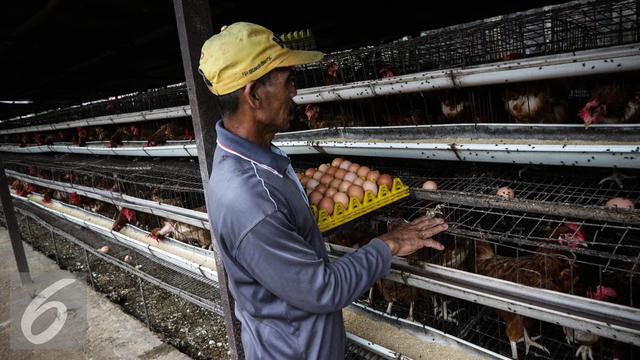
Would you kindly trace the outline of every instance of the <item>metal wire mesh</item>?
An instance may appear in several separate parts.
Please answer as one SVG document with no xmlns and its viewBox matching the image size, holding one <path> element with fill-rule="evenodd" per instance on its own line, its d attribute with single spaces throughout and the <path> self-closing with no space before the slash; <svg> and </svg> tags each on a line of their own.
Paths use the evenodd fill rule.
<svg viewBox="0 0 640 360">
<path fill-rule="evenodd" d="M 322 62 L 301 66 L 296 81 L 299 88 L 303 88 L 376 79 L 394 75 L 400 75 L 424 71 L 568 52 L 629 43 L 638 40 L 637 4 L 634 0 L 621 1 L 580 1 L 462 24 L 440 29 L 424 31 L 419 37 L 404 39 L 374 47 L 367 47 L 330 54 Z"/>
<path fill-rule="evenodd" d="M 183 83 L 156 89 L 152 89 L 139 93 L 121 95 L 117 97 L 61 109 L 54 109 L 41 113 L 17 118 L 5 121 L 0 121 L 0 129 L 55 123 L 107 115 L 112 115 L 157 109 L 184 105 L 188 105 L 188 96 L 186 87 Z"/>
</svg>

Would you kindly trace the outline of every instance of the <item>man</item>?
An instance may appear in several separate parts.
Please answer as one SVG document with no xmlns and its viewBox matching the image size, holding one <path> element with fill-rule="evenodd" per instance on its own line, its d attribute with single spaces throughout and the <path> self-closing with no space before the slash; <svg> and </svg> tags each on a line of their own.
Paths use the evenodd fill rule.
<svg viewBox="0 0 640 360">
<path fill-rule="evenodd" d="M 199 69 L 211 91 L 218 96 L 223 119 L 216 124 L 217 142 L 212 173 L 207 191 L 210 221 L 228 276 L 230 290 L 236 302 L 235 314 L 242 324 L 242 342 L 247 359 L 339 359 L 344 357 L 345 335 L 341 310 L 372 286 L 377 279 L 389 272 L 392 255 L 405 256 L 425 246 L 443 249 L 430 238 L 448 227 L 442 221 L 423 217 L 372 240 L 369 244 L 333 263 L 329 262 L 321 234 L 310 211 L 304 190 L 297 179 L 287 156 L 270 142 L 276 133 L 287 130 L 294 114 L 295 104 L 292 99 L 297 94 L 290 67 L 322 59 L 320 52 L 290 50 L 268 29 L 251 23 L 236 23 L 224 28 L 203 44 Z"/>
</svg>

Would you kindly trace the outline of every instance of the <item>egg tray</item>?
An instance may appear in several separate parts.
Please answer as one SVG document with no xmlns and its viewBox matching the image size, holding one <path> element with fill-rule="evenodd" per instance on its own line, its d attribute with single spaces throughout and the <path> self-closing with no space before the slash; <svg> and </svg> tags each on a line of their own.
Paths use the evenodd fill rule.
<svg viewBox="0 0 640 360">
<path fill-rule="evenodd" d="M 394 178 L 390 191 L 387 186 L 383 184 L 379 186 L 377 196 L 371 190 L 366 190 L 362 202 L 355 197 L 350 197 L 348 208 L 345 209 L 342 203 L 335 202 L 333 214 L 329 215 L 325 209 L 320 209 L 315 205 L 311 205 L 311 209 L 317 224 L 321 232 L 325 232 L 389 204 L 410 195 L 409 187 L 402 182 L 399 178 Z"/>
</svg>

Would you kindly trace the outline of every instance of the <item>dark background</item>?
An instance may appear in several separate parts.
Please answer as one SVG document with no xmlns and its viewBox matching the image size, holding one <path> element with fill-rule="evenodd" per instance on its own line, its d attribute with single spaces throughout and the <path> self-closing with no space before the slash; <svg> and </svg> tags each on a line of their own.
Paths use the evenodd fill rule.
<svg viewBox="0 0 640 360">
<path fill-rule="evenodd" d="M 106 1 L 76 0 L 4 1 L 0 13 L 0 101 L 30 100 L 34 103 L 24 105 L 0 103 L 0 120 L 44 110 L 78 104 L 84 102 L 176 83 L 184 81 L 173 3 L 169 0 L 110 0 Z M 420 31 L 567 1 L 492 1 L 487 0 L 470 4 L 460 1 L 389 2 L 384 5 L 375 5 L 371 2 L 356 2 L 334 1 L 327 2 L 283 1 L 278 2 L 211 1 L 214 30 L 239 20 L 258 23 L 278 33 L 310 28 L 315 35 L 319 50 L 327 52 L 363 45 L 375 45 L 407 35 L 418 35 Z"/>
</svg>

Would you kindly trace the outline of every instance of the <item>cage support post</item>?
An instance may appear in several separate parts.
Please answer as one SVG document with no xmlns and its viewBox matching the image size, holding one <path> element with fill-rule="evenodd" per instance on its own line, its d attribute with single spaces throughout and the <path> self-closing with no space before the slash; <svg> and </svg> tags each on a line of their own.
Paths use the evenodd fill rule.
<svg viewBox="0 0 640 360">
<path fill-rule="evenodd" d="M 19 231 L 19 228 L 15 214 L 10 192 L 5 172 L 4 162 L 0 158 L 0 198 L 11 243 L 20 278 L 22 283 L 31 282 L 31 278 L 26 256 Z"/>
<path fill-rule="evenodd" d="M 216 142 L 215 123 L 220 117 L 219 109 L 214 104 L 214 98 L 200 77 L 198 70 L 200 55 L 200 50 L 203 44 L 213 33 L 210 4 L 208 0 L 196 0 L 192 1 L 174 0 L 174 7 L 175 11 L 184 69 L 198 154 L 198 160 L 205 194 L 212 166 L 212 160 Z M 229 345 L 231 359 L 243 358 L 239 322 L 234 315 L 234 302 L 227 285 L 227 277 L 213 233 L 211 232 L 214 248 L 216 267 L 220 291 L 221 306 L 224 313 L 225 322 Z M 206 203 L 207 208 L 212 209 L 216 205 Z"/>
<path fill-rule="evenodd" d="M 144 293 L 143 285 L 141 280 L 140 277 L 136 276 L 137 281 L 141 292 L 141 297 L 142 297 L 145 314 L 145 321 L 148 328 L 151 329 L 150 326 L 150 321 L 148 309 L 146 299 Z"/>
<path fill-rule="evenodd" d="M 87 267 L 89 275 L 90 282 L 92 287 L 92 289 L 96 289 L 93 277 L 92 271 L 88 257 L 88 253 L 86 249 L 83 249 L 85 260 Z"/>
</svg>

